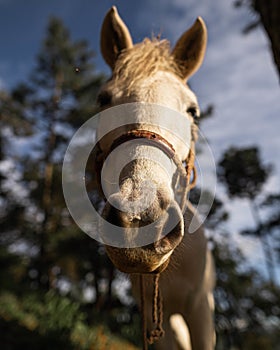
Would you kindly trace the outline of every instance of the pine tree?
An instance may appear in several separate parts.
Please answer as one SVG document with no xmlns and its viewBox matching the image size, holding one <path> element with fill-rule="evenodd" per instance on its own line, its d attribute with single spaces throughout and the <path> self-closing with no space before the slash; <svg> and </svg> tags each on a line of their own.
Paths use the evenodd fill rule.
<svg viewBox="0 0 280 350">
<path fill-rule="evenodd" d="M 236 7 L 244 6 L 244 5 L 248 7 L 255 12 L 256 15 L 254 20 L 253 20 L 245 27 L 243 31 L 245 34 L 256 28 L 257 26 L 262 25 L 262 26 L 266 33 L 270 44 L 271 52 L 273 56 L 276 69 L 280 78 L 280 24 L 280 4 L 278 0 L 236 0 L 234 3 Z"/>
<path fill-rule="evenodd" d="M 272 169 L 270 165 L 265 165 L 261 163 L 258 147 L 253 147 L 241 149 L 232 147 L 226 151 L 225 151 L 219 164 L 218 173 L 220 179 L 226 186 L 227 191 L 230 197 L 244 198 L 248 199 L 251 212 L 257 228 L 255 232 L 262 245 L 269 278 L 271 283 L 275 283 L 275 266 L 273 256 L 274 256 L 268 231 L 264 229 L 263 223 L 260 214 L 260 209 L 257 201 L 258 197 L 262 192 L 263 187 L 267 180 L 270 174 Z"/>
<path fill-rule="evenodd" d="M 64 153 L 70 138 L 76 128 L 97 111 L 94 104 L 96 93 L 103 78 L 102 76 L 94 74 L 94 67 L 92 62 L 93 54 L 84 41 L 72 41 L 69 32 L 59 19 L 52 18 L 47 29 L 47 35 L 37 58 L 36 66 L 28 83 L 21 84 L 12 91 L 12 97 L 20 106 L 22 119 L 32 125 L 33 135 L 30 141 L 28 154 L 24 154 L 21 165 L 24 170 L 24 182 L 29 192 L 30 207 L 26 212 L 24 226 L 22 233 L 24 239 L 38 251 L 30 267 L 33 272 L 34 284 L 45 285 L 47 290 L 51 284 L 54 288 L 56 281 L 53 270 L 59 271 L 57 251 L 58 245 L 67 237 L 78 232 L 68 215 L 65 209 L 61 186 L 61 169 Z M 75 274 L 74 270 L 68 265 L 68 272 L 72 269 L 72 278 Z"/>
<path fill-rule="evenodd" d="M 0 92 L 0 117 L 1 122 L 0 143 L 0 180 L 1 184 L 0 209 L 1 234 L 0 241 L 0 275 L 1 279 L 0 296 L 0 341 L 2 349 L 33 348 L 47 349 L 67 348 L 89 349 L 93 344 L 96 349 L 110 348 L 112 342 L 116 349 L 133 348 L 107 335 L 102 322 L 107 324 L 118 333 L 135 341 L 135 334 L 140 338 L 140 333 L 129 328 L 134 315 L 121 302 L 112 285 L 116 277 L 114 268 L 99 243 L 84 234 L 72 220 L 64 202 L 61 179 L 62 163 L 66 148 L 76 129 L 97 112 L 95 104 L 96 95 L 104 79 L 103 75 L 96 74 L 93 65 L 93 54 L 85 41 L 73 41 L 63 23 L 58 19 L 52 18 L 49 23 L 46 36 L 36 60 L 35 66 L 27 82 L 19 84 L 9 92 Z M 85 298 L 85 291 L 90 291 L 92 295 L 89 301 Z M 91 173 L 89 181 L 95 181 L 95 174 Z M 119 320 L 120 315 L 125 315 L 124 321 Z M 99 200 L 95 193 L 94 199 Z"/>
</svg>

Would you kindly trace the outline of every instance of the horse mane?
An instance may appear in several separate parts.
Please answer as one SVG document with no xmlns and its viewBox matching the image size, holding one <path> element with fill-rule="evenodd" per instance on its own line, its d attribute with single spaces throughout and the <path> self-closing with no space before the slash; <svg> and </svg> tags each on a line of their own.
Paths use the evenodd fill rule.
<svg viewBox="0 0 280 350">
<path fill-rule="evenodd" d="M 128 49 L 123 51 L 117 59 L 113 74 L 115 78 L 118 82 L 123 83 L 128 87 L 150 76 L 159 71 L 170 72 L 179 76 L 180 76 L 180 72 L 170 51 L 170 42 L 167 40 L 159 40 L 155 38 L 151 39 L 146 38 L 143 42 L 139 43 Z"/>
</svg>

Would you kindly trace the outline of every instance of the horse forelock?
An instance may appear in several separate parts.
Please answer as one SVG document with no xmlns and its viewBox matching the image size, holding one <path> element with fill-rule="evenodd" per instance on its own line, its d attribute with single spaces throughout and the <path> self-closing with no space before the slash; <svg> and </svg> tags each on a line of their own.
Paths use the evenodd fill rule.
<svg viewBox="0 0 280 350">
<path fill-rule="evenodd" d="M 159 71 L 163 71 L 172 73 L 180 77 L 180 72 L 176 63 L 170 51 L 170 42 L 167 40 L 150 39 L 146 38 L 143 42 L 139 43 L 128 49 L 123 51 L 118 58 L 114 69 L 113 76 L 114 80 L 120 84 L 125 84 L 128 89 L 133 85 L 134 85 Z"/>
</svg>

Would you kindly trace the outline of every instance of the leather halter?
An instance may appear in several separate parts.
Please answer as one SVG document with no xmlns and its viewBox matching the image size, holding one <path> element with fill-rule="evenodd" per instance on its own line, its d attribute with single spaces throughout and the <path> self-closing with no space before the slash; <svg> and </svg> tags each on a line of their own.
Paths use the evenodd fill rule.
<svg viewBox="0 0 280 350">
<path fill-rule="evenodd" d="M 194 143 L 192 140 L 190 150 L 188 156 L 186 160 L 182 162 L 178 157 L 172 144 L 163 137 L 155 132 L 147 130 L 139 129 L 134 129 L 129 131 L 115 139 L 108 150 L 104 152 L 100 149 L 100 145 L 97 144 L 99 151 L 97 154 L 95 165 L 95 169 L 97 173 L 97 180 L 99 188 L 103 194 L 101 183 L 101 171 L 104 163 L 109 154 L 115 149 L 122 144 L 129 141 L 134 140 L 140 139 L 147 140 L 149 145 L 152 145 L 158 148 L 166 154 L 175 164 L 179 170 L 180 182 L 183 187 L 189 187 L 189 189 L 193 188 L 195 185 L 196 176 L 194 164 L 195 157 L 194 148 Z M 194 172 L 193 180 L 190 184 L 191 173 Z"/>
<path fill-rule="evenodd" d="M 161 150 L 171 159 L 174 157 L 175 153 L 174 147 L 167 140 L 157 133 L 146 130 L 136 129 L 138 130 L 131 130 L 117 138 L 112 144 L 109 152 L 111 152 L 120 145 L 125 142 L 137 139 L 144 139 L 148 140 L 150 145 L 154 145 L 155 146 Z"/>
</svg>

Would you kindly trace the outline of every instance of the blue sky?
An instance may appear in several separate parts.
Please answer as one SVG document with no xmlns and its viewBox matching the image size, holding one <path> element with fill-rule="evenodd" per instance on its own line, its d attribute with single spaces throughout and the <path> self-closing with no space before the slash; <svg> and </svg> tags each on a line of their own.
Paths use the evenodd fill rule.
<svg viewBox="0 0 280 350">
<path fill-rule="evenodd" d="M 208 139 L 216 161 L 225 149 L 231 145 L 239 146 L 260 145 L 263 160 L 274 165 L 275 171 L 267 186 L 269 192 L 280 191 L 279 175 L 280 171 L 279 145 L 280 115 L 279 82 L 269 49 L 269 43 L 261 28 L 245 36 L 241 34 L 242 29 L 254 18 L 254 14 L 246 8 L 237 10 L 233 6 L 233 0 L 175 0 L 141 1 L 117 0 L 113 1 L 107 0 L 50 0 L 46 1 L 30 0 L 0 0 L 0 87 L 9 88 L 27 77 L 33 65 L 50 16 L 54 15 L 62 18 L 69 29 L 73 38 L 87 39 L 96 54 L 96 66 L 99 71 L 109 72 L 100 55 L 99 46 L 99 33 L 103 18 L 110 6 L 117 5 L 120 14 L 130 29 L 135 43 L 147 36 L 160 33 L 162 37 L 167 38 L 174 44 L 176 40 L 194 21 L 197 16 L 201 16 L 205 19 L 209 32 L 209 42 L 205 61 L 201 69 L 189 82 L 197 95 L 202 108 L 211 103 L 215 108 L 214 116 L 203 123 L 202 130 Z M 218 192 L 226 202 L 227 208 L 231 210 L 231 224 L 236 231 L 240 228 L 253 223 L 246 201 L 228 201 L 222 188 L 218 188 Z M 258 251 L 257 243 L 244 238 L 238 241 L 254 254 Z"/>
</svg>

